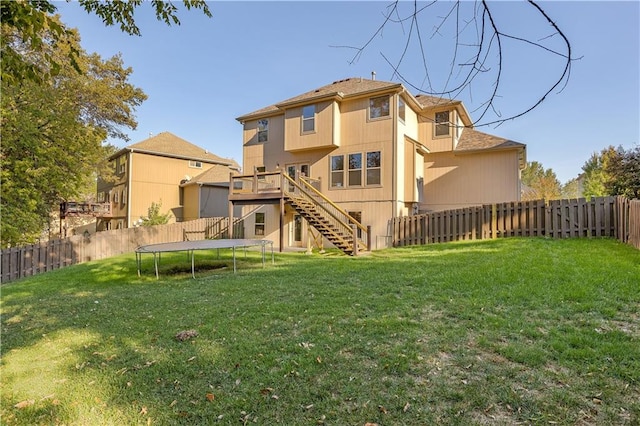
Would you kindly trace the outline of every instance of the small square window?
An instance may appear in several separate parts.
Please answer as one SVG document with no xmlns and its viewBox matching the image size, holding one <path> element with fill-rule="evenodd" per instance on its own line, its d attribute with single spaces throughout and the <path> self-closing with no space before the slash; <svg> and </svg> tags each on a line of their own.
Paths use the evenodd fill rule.
<svg viewBox="0 0 640 426">
<path fill-rule="evenodd" d="M 267 142 L 268 140 L 268 134 L 269 120 L 265 119 L 261 119 L 263 120 L 258 120 L 257 126 L 257 134 L 258 142 Z"/>
<path fill-rule="evenodd" d="M 372 119 L 380 118 L 389 116 L 390 112 L 389 96 L 380 96 L 382 97 L 371 98 L 369 101 L 369 118 Z"/>
</svg>

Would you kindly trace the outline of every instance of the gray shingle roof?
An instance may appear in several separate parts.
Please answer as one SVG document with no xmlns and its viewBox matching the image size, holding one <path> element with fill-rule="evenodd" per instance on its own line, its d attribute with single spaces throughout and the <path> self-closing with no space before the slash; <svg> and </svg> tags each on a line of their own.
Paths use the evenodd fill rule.
<svg viewBox="0 0 640 426">
<path fill-rule="evenodd" d="M 126 150 L 151 154 L 182 158 L 212 163 L 224 164 L 235 168 L 239 168 L 238 164 L 234 159 L 223 158 L 216 155 L 169 132 L 163 132 L 137 143 L 128 146 L 124 149 Z"/>
<path fill-rule="evenodd" d="M 496 149 L 525 148 L 525 144 L 481 132 L 474 129 L 466 128 L 463 131 L 455 151 L 459 152 Z"/>
<path fill-rule="evenodd" d="M 315 99 L 324 98 L 335 96 L 341 98 L 346 98 L 366 93 L 393 89 L 403 87 L 400 83 L 389 82 L 376 80 L 366 79 L 358 77 L 353 77 L 335 81 L 332 83 L 296 96 L 258 110 L 252 112 L 237 118 L 237 120 L 242 121 L 259 116 L 267 115 L 280 112 L 282 107 Z"/>
</svg>

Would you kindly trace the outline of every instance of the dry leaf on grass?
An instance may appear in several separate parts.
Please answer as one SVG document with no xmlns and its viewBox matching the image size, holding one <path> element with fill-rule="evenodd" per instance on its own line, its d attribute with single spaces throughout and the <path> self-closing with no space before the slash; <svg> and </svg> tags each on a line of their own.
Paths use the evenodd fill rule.
<svg viewBox="0 0 640 426">
<path fill-rule="evenodd" d="M 195 330 L 186 330 L 178 332 L 175 336 L 176 340 L 181 341 L 185 341 L 198 336 L 198 332 Z"/>
<path fill-rule="evenodd" d="M 24 400 L 14 405 L 14 408 L 22 409 L 27 407 L 33 405 L 35 401 L 33 400 Z"/>
</svg>

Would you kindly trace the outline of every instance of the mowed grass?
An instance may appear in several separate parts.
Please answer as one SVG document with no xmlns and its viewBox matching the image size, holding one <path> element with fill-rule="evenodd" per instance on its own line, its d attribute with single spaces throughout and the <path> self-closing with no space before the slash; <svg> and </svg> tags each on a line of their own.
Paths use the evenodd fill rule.
<svg viewBox="0 0 640 426">
<path fill-rule="evenodd" d="M 608 239 L 549 240 L 516 238 L 492 241 L 456 243 L 384 250 L 356 258 L 337 255 L 276 254 L 276 263 L 262 268 L 258 252 L 241 257 L 235 276 L 230 267 L 200 271 L 195 280 L 190 277 L 190 263 L 184 254 L 162 257 L 159 281 L 153 276 L 151 259 L 145 259 L 143 277 L 137 277 L 133 255 L 71 267 L 2 286 L 1 423 L 102 425 L 157 424 L 412 425 L 443 424 L 640 424 L 640 251 Z M 175 338 L 177 332 L 194 329 L 199 335 L 183 342 Z M 211 268 L 231 263 L 227 253 L 219 262 L 211 252 Z M 204 264 L 204 254 L 197 253 L 196 264 Z"/>
</svg>

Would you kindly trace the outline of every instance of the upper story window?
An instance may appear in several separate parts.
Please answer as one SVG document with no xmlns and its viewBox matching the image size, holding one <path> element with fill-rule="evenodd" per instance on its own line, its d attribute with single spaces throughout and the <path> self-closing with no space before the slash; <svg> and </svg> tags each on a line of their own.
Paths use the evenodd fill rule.
<svg viewBox="0 0 640 426">
<path fill-rule="evenodd" d="M 202 162 L 200 161 L 193 160 L 189 160 L 189 167 L 196 168 L 202 168 Z"/>
<path fill-rule="evenodd" d="M 369 118 L 372 119 L 387 117 L 390 115 L 390 97 L 387 95 L 379 97 L 371 98 L 369 101 Z"/>
<path fill-rule="evenodd" d="M 398 115 L 399 119 L 403 122 L 405 121 L 405 112 L 406 108 L 405 103 L 402 98 L 398 97 Z"/>
<path fill-rule="evenodd" d="M 450 135 L 450 126 L 449 111 L 444 111 L 435 113 L 435 136 L 446 136 Z"/>
<path fill-rule="evenodd" d="M 121 204 L 124 205 L 126 204 L 127 200 L 127 189 L 129 189 L 125 186 L 124 190 L 121 193 Z"/>
<path fill-rule="evenodd" d="M 315 105 L 311 105 L 307 106 L 304 106 L 302 110 L 302 133 L 309 132 L 313 132 L 315 129 L 315 117 L 316 109 Z"/>
<path fill-rule="evenodd" d="M 268 140 L 268 134 L 269 120 L 267 119 L 261 119 L 263 120 L 258 120 L 257 127 L 258 131 L 257 132 L 258 142 L 267 142 Z"/>
<path fill-rule="evenodd" d="M 115 163 L 116 169 L 116 173 L 119 174 L 124 174 L 126 170 L 126 165 L 127 163 L 126 156 L 122 156 L 117 159 Z"/>
</svg>

